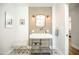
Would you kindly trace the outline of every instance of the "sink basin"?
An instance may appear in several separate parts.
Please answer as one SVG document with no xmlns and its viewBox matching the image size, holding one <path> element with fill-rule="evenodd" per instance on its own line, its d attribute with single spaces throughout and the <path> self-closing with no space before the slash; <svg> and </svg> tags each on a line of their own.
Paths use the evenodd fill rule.
<svg viewBox="0 0 79 59">
<path fill-rule="evenodd" d="M 30 34 L 30 38 L 35 39 L 47 39 L 52 38 L 52 34 L 42 34 L 32 33 L 34 34 Z"/>
</svg>

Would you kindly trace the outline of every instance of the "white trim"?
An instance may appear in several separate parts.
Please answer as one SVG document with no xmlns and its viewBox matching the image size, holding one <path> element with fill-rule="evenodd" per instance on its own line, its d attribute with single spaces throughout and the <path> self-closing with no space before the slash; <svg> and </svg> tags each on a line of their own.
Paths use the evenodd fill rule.
<svg viewBox="0 0 79 59">
<path fill-rule="evenodd" d="M 7 55 L 8 55 L 14 50 L 12 49 L 8 51 Z"/>
<path fill-rule="evenodd" d="M 54 52 L 57 52 L 56 56 L 57 55 L 65 55 L 62 51 L 61 49 L 57 48 L 56 49 L 52 49 L 54 50 L 53 53 L 54 55 Z"/>
<path fill-rule="evenodd" d="M 12 52 L 11 51 L 13 51 L 13 49 L 8 50 L 10 51 L 5 51 L 0 52 L 0 55 L 8 55 Z"/>
<path fill-rule="evenodd" d="M 69 40 L 68 36 L 66 36 L 67 35 L 69 35 L 68 31 L 69 31 L 68 23 L 69 24 L 68 22 L 69 18 L 69 8 L 68 4 L 65 4 L 64 7 L 65 7 L 65 55 L 68 55 L 69 53 Z"/>
<path fill-rule="evenodd" d="M 26 25 L 27 23 L 27 29 L 26 27 L 27 30 L 27 34 L 26 32 L 27 36 L 27 44 L 28 46 L 29 36 L 29 7 L 26 7 L 27 11 L 27 15 L 26 20 L 27 20 Z"/>
<path fill-rule="evenodd" d="M 52 44 L 54 50 L 56 47 L 56 43 L 55 40 L 56 42 L 55 37 L 55 29 L 56 25 L 56 21 L 55 17 L 56 19 L 55 14 L 55 3 L 52 8 L 52 40 L 53 46 Z"/>
</svg>

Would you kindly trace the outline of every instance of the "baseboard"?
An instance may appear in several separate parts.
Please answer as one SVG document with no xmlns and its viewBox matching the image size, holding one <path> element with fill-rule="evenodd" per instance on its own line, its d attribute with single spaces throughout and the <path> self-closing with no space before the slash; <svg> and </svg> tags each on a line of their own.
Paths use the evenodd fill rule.
<svg viewBox="0 0 79 59">
<path fill-rule="evenodd" d="M 14 50 L 12 49 L 10 49 L 7 54 L 8 55 Z"/>
<path fill-rule="evenodd" d="M 12 50 L 6 51 L 2 51 L 1 50 L 0 55 L 9 55 L 10 53 L 13 49 Z"/>
<path fill-rule="evenodd" d="M 52 50 L 56 51 L 58 54 L 59 55 L 64 55 L 63 51 L 60 50 L 62 49 L 57 48 Z"/>
<path fill-rule="evenodd" d="M 0 55 L 4 55 L 5 53 L 4 52 L 0 52 Z"/>
<path fill-rule="evenodd" d="M 10 51 L 2 51 L 1 50 L 0 55 L 8 55 L 14 50 L 12 49 L 8 50 Z"/>
</svg>

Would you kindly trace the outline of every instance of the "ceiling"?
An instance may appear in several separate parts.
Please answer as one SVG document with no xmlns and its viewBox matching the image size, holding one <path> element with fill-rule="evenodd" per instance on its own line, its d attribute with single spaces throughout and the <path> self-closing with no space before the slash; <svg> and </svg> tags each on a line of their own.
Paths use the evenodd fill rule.
<svg viewBox="0 0 79 59">
<path fill-rule="evenodd" d="M 70 3 L 69 6 L 69 10 L 71 11 L 75 9 L 78 9 L 79 7 L 79 3 Z"/>
<path fill-rule="evenodd" d="M 8 5 L 6 4 L 11 5 L 22 6 L 35 7 L 51 7 L 55 4 L 53 3 L 0 3 L 1 6 L 1 4 L 5 4 Z"/>
</svg>

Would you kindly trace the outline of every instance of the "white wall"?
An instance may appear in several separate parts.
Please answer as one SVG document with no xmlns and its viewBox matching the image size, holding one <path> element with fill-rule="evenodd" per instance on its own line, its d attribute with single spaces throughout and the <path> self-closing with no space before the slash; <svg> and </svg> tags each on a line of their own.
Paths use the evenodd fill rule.
<svg viewBox="0 0 79 59">
<path fill-rule="evenodd" d="M 57 28 L 59 30 L 59 33 L 58 36 L 55 37 L 55 39 L 56 41 L 55 42 L 56 42 L 56 49 L 60 51 L 64 54 L 68 53 L 67 51 L 68 51 L 68 46 L 67 45 L 68 45 L 67 38 L 66 38 L 66 35 L 67 34 L 66 31 L 67 31 L 65 27 L 67 27 L 67 26 L 65 26 L 67 24 L 65 23 L 66 21 L 65 20 L 68 20 L 66 19 L 66 15 L 68 17 L 68 14 L 66 14 L 68 12 L 65 7 L 66 7 L 65 5 L 67 4 L 57 4 L 55 5 L 55 20 L 56 20 L 56 27 L 55 27 L 56 28 L 55 31 L 56 31 Z M 65 51 L 67 52 L 65 53 Z M 66 50 L 67 50 L 67 51 Z"/>
<path fill-rule="evenodd" d="M 53 4 L 52 9 L 52 43 L 53 49 L 56 49 L 56 42 L 55 38 L 56 40 L 55 35 L 55 31 L 56 25 L 56 21 L 55 10 L 56 12 L 55 8 L 55 4 Z"/>
<path fill-rule="evenodd" d="M 71 38 L 72 44 L 72 46 L 79 50 L 79 3 L 78 5 L 76 4 L 70 4 L 70 9 L 69 13 L 70 11 L 71 23 L 71 34 L 72 40 Z"/>
<path fill-rule="evenodd" d="M 29 29 L 28 25 L 29 27 L 28 23 L 29 24 L 28 20 L 29 22 L 28 17 L 28 7 L 18 6 L 17 9 L 17 33 L 18 31 L 17 38 L 17 42 L 16 40 L 17 43 L 21 44 L 21 42 L 24 44 L 25 43 L 27 44 L 26 41 L 28 38 L 28 27 Z M 19 19 L 23 19 L 21 18 L 25 19 L 25 25 L 20 25 L 19 23 Z M 21 41 L 20 43 L 18 41 L 18 40 Z M 25 41 L 25 42 L 24 42 L 24 41 Z"/>
<path fill-rule="evenodd" d="M 24 6 L 19 6 L 15 4 L 0 4 L 0 54 L 7 54 L 12 48 L 12 46 L 20 44 L 21 45 L 22 44 L 26 45 L 27 44 L 27 40 L 26 40 L 28 37 L 28 7 Z M 8 13 L 12 15 L 14 19 L 13 20 L 13 27 L 9 28 L 5 28 L 5 10 L 7 14 Z M 19 20 L 22 16 L 25 20 L 25 24 L 26 25 L 22 26 L 19 24 Z"/>
<path fill-rule="evenodd" d="M 7 54 L 12 48 L 12 46 L 17 45 L 27 45 L 28 33 L 28 22 L 29 24 L 28 20 L 29 22 L 28 17 L 28 7 L 26 6 L 24 6 L 16 4 L 0 4 L 0 54 Z M 53 25 L 55 27 L 51 27 L 54 28 L 57 26 L 59 29 L 59 37 L 55 37 L 54 35 L 55 35 L 55 29 L 53 29 L 53 33 L 54 31 L 53 36 L 54 37 L 56 38 L 54 38 L 54 42 L 53 46 L 54 44 L 53 48 L 56 48 L 60 50 L 64 53 L 65 53 L 65 42 L 66 44 L 65 40 L 66 42 L 65 37 L 65 9 L 64 4 L 56 4 L 54 8 L 52 9 L 55 11 L 52 12 L 54 16 L 53 17 L 54 20 L 52 20 L 52 23 L 54 21 Z M 9 28 L 5 28 L 5 14 L 4 16 L 5 11 L 11 14 L 14 18 L 13 23 L 13 27 Z M 24 18 L 25 20 L 25 24 L 26 25 L 22 26 L 19 24 L 19 19 L 21 18 Z M 55 22 L 56 19 L 56 23 Z M 56 24 L 56 26 L 55 25 Z"/>
</svg>

